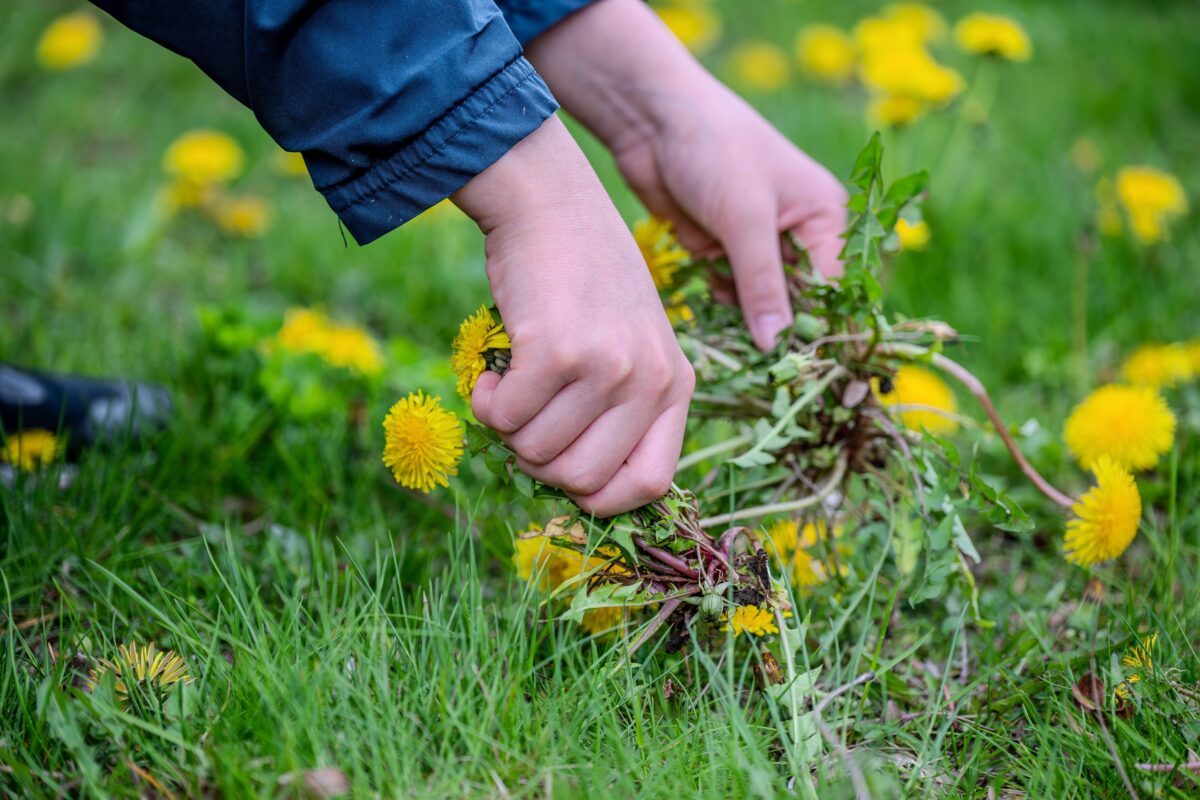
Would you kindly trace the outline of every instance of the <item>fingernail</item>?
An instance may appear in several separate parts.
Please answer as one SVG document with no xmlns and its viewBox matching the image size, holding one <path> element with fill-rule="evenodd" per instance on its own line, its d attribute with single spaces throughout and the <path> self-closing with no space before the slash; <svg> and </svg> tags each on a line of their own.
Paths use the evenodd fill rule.
<svg viewBox="0 0 1200 800">
<path fill-rule="evenodd" d="M 756 318 L 753 329 L 758 346 L 764 349 L 769 349 L 775 345 L 781 331 L 788 327 L 789 322 L 785 316 L 775 313 L 766 313 Z"/>
</svg>

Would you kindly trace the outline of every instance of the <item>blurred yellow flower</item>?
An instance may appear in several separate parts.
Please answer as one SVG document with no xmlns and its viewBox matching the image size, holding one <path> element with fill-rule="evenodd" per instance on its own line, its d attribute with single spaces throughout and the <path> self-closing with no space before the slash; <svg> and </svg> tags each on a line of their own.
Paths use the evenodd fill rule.
<svg viewBox="0 0 1200 800">
<path fill-rule="evenodd" d="M 925 249 L 931 239 L 931 232 L 927 223 L 923 219 L 913 224 L 902 218 L 898 218 L 895 225 L 895 230 L 902 250 L 920 251 Z"/>
<path fill-rule="evenodd" d="M 795 42 L 795 53 L 803 72 L 810 77 L 833 83 L 845 83 L 853 76 L 856 60 L 855 46 L 849 36 L 834 26 L 822 24 L 812 24 L 804 27 L 797 35 Z"/>
<path fill-rule="evenodd" d="M 750 605 L 738 606 L 731 619 L 727 614 L 722 616 L 723 625 L 719 630 L 726 631 L 732 630 L 735 636 L 745 633 L 755 636 L 778 633 L 778 628 L 771 612 L 767 608 Z"/>
<path fill-rule="evenodd" d="M 627 609 L 617 606 L 590 609 L 583 614 L 580 625 L 589 633 L 594 636 L 610 632 L 622 625 L 627 616 Z"/>
<path fill-rule="evenodd" d="M 702 54 L 710 49 L 720 36 L 722 25 L 720 16 L 712 9 L 701 3 L 677 3 L 655 7 L 657 14 L 669 30 L 693 53 Z"/>
<path fill-rule="evenodd" d="M 924 33 L 920 27 L 912 25 L 910 20 L 889 16 L 871 16 L 858 21 L 853 30 L 854 39 L 861 54 L 868 55 L 898 49 L 920 49 L 925 43 Z"/>
<path fill-rule="evenodd" d="M 219 196 L 212 202 L 212 215 L 218 226 L 224 233 L 245 238 L 259 238 L 264 234 L 270 224 L 270 211 L 266 201 L 260 197 L 253 194 L 233 197 Z"/>
<path fill-rule="evenodd" d="M 865 51 L 859 68 L 860 80 L 877 93 L 914 98 L 936 105 L 945 104 L 965 89 L 965 82 L 958 72 L 937 62 L 929 53 L 919 46 L 898 46 Z"/>
<path fill-rule="evenodd" d="M 1096 485 L 1082 496 L 1072 508 L 1077 517 L 1067 523 L 1064 545 L 1065 557 L 1069 562 L 1082 566 L 1088 566 L 1118 557 L 1126 550 L 1136 535 L 1140 521 L 1142 508 L 1140 495 L 1132 475 L 1106 456 L 1102 456 L 1091 466 L 1096 479 Z"/>
<path fill-rule="evenodd" d="M 730 66 L 737 83 L 748 89 L 765 92 L 777 91 L 787 85 L 789 77 L 789 64 L 787 56 L 783 50 L 775 45 L 764 41 L 745 42 L 735 48 L 730 57 Z"/>
<path fill-rule="evenodd" d="M 293 177 L 307 177 L 309 173 L 302 154 L 298 152 L 279 150 L 275 155 L 273 162 L 274 170 L 283 175 Z"/>
<path fill-rule="evenodd" d="M 843 534 L 843 528 L 835 524 L 831 538 L 836 543 L 828 557 L 817 550 L 821 542 L 829 538 L 825 521 L 808 522 L 801 528 L 797 520 L 785 519 L 772 525 L 767 532 L 767 549 L 774 553 L 780 565 L 785 567 L 794 585 L 804 590 L 824 582 L 835 572 L 845 574 L 845 567 L 838 563 L 838 557 L 851 555 L 850 548 L 839 542 Z"/>
<path fill-rule="evenodd" d="M 513 564 L 519 576 L 527 582 L 536 582 L 537 588 L 543 591 L 549 590 L 560 581 L 555 580 L 556 553 L 558 549 L 549 538 L 542 536 L 533 536 L 526 538 L 518 537 L 514 542 Z M 541 532 L 543 527 L 535 523 L 531 523 L 529 532 Z"/>
<path fill-rule="evenodd" d="M 128 707 L 131 688 L 135 687 L 158 695 L 180 683 L 189 683 L 194 679 L 189 675 L 187 663 L 172 651 L 158 651 L 152 642 L 143 648 L 134 642 L 118 646 L 118 657 L 112 660 L 102 658 L 98 660 L 98 666 L 90 671 L 87 681 L 88 691 L 95 691 L 106 673 L 112 673 L 115 678 L 114 688 L 117 700 L 124 707 Z"/>
<path fill-rule="evenodd" d="M 887 6 L 884 10 L 884 18 L 893 22 L 910 31 L 912 36 L 922 43 L 930 43 L 943 39 L 947 28 L 944 18 L 934 8 L 918 3 L 898 3 Z"/>
<path fill-rule="evenodd" d="M 1121 371 L 1125 380 L 1132 384 L 1160 388 L 1171 388 L 1189 380 L 1198 373 L 1188 348 L 1179 344 L 1149 344 L 1139 347 L 1121 364 Z"/>
<path fill-rule="evenodd" d="M 464 401 L 470 402 L 473 389 L 478 379 L 487 368 L 485 353 L 492 350 L 511 350 L 511 340 L 502 323 L 496 321 L 491 312 L 486 306 L 481 306 L 478 310 L 463 321 L 452 343 L 451 367 L 457 378 L 457 392 Z"/>
<path fill-rule="evenodd" d="M 906 365 L 899 368 L 892 379 L 890 391 L 885 392 L 879 378 L 872 379 L 874 392 L 883 406 L 896 409 L 900 420 L 904 426 L 914 430 L 924 430 L 934 435 L 945 436 L 958 430 L 958 422 L 951 416 L 957 412 L 957 404 L 951 388 L 934 373 L 921 367 Z"/>
<path fill-rule="evenodd" d="M 691 259 L 690 254 L 679 244 L 672 231 L 671 223 L 654 217 L 648 217 L 635 223 L 633 227 L 633 236 L 647 265 L 656 288 L 660 292 L 673 286 L 675 273 Z"/>
<path fill-rule="evenodd" d="M 692 309 L 686 302 L 682 292 L 676 292 L 671 295 L 669 299 L 665 304 L 665 310 L 670 324 L 674 327 L 694 321 L 695 315 Z"/>
<path fill-rule="evenodd" d="M 244 152 L 233 138 L 221 132 L 209 130 L 195 130 L 183 134 L 170 144 L 163 157 L 163 167 L 169 176 L 194 184 L 203 186 L 226 183 L 241 175 L 244 164 Z"/>
<path fill-rule="evenodd" d="M 436 224 L 461 221 L 470 219 L 449 199 L 444 199 L 420 214 L 412 221 L 418 223 L 432 223 Z"/>
<path fill-rule="evenodd" d="M 1187 213 L 1188 201 L 1181 185 L 1175 177 L 1167 173 L 1148 166 L 1128 166 L 1119 170 L 1116 176 L 1116 196 L 1126 213 L 1135 236 L 1144 243 L 1151 244 L 1164 238 L 1165 227 L 1170 221 Z"/>
<path fill-rule="evenodd" d="M 42 429 L 27 429 L 29 430 L 10 432 L 0 448 L 0 461 L 12 465 L 21 471 L 32 472 L 50 465 L 61 455 L 63 448 L 57 437 L 49 431 Z"/>
<path fill-rule="evenodd" d="M 867 120 L 869 125 L 897 128 L 904 127 L 922 116 L 926 109 L 926 104 L 915 97 L 904 95 L 883 94 L 874 96 L 869 103 L 867 109 Z"/>
<path fill-rule="evenodd" d="M 376 341 L 368 332 L 358 326 L 333 323 L 322 311 L 305 308 L 291 308 L 285 314 L 284 323 L 276 335 L 264 343 L 264 348 L 269 351 L 277 347 L 285 351 L 300 354 L 309 353 L 317 355 L 329 365 L 359 372 L 368 376 L 377 374 L 383 370 L 383 356 Z"/>
<path fill-rule="evenodd" d="M 427 396 L 422 392 L 415 392 L 400 400 L 391 407 L 383 423 L 385 442 L 382 461 L 392 472 L 395 479 L 401 486 L 427 493 L 437 486 L 448 486 L 448 476 L 457 475 L 457 467 L 463 453 L 463 426 L 456 416 L 441 407 L 440 398 Z"/>
<path fill-rule="evenodd" d="M 1135 471 L 1153 468 L 1173 444 L 1176 421 L 1174 414 L 1154 388 L 1141 386 L 1107 385 L 1095 390 L 1071 412 L 1065 424 L 1064 439 L 1069 449 L 1085 469 L 1089 469 L 1102 457 L 1109 457 L 1119 467 Z"/>
<path fill-rule="evenodd" d="M 1013 19 L 999 15 L 977 12 L 968 15 L 958 22 L 954 31 L 955 41 L 962 50 L 973 54 L 998 56 L 1013 61 L 1028 61 L 1032 54 L 1032 46 L 1028 36 L 1022 27 Z"/>
<path fill-rule="evenodd" d="M 174 179 L 160 192 L 159 201 L 170 215 L 185 209 L 198 209 L 210 207 L 215 201 L 216 193 L 214 187 L 209 184 L 199 184 L 180 179 Z"/>
<path fill-rule="evenodd" d="M 61 16 L 52 21 L 43 32 L 37 44 L 37 57 L 40 64 L 48 70 L 65 70 L 92 62 L 98 54 L 103 40 L 103 30 L 96 16 L 85 10 Z"/>
</svg>

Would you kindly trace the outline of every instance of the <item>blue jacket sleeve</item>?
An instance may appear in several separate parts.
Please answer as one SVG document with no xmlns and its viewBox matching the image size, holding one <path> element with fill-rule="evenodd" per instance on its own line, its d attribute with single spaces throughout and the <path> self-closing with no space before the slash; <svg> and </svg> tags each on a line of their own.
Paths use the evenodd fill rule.
<svg viewBox="0 0 1200 800">
<path fill-rule="evenodd" d="M 575 11 L 589 4 L 595 0 L 496 0 L 510 28 L 522 45 L 527 44 L 554 24 Z"/>
<path fill-rule="evenodd" d="M 535 129 L 558 108 L 550 92 L 522 54 L 521 45 L 492 0 L 398 0 L 388 3 L 346 0 L 92 0 L 122 23 L 195 62 L 207 75 L 252 110 L 267 132 L 285 149 L 302 152 L 315 185 L 357 241 L 363 245 L 397 227 L 460 188 Z"/>
</svg>

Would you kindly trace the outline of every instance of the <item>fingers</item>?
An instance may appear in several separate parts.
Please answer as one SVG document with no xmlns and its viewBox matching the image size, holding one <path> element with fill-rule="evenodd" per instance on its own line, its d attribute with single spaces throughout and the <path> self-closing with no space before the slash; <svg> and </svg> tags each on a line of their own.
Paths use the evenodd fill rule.
<svg viewBox="0 0 1200 800">
<path fill-rule="evenodd" d="M 542 408 L 536 416 L 513 434 L 502 436 L 506 443 L 523 461 L 533 465 L 544 465 L 551 462 L 571 446 L 605 410 L 609 404 L 607 394 L 593 383 L 585 381 L 575 381 L 564 388 Z"/>
<path fill-rule="evenodd" d="M 550 371 L 533 368 L 521 369 L 515 362 L 502 378 L 494 373 L 486 371 L 480 376 L 472 393 L 472 411 L 479 421 L 503 434 L 516 432 L 543 409 L 546 405 L 570 379 L 570 375 L 561 371 Z"/>
<path fill-rule="evenodd" d="M 681 448 L 687 416 L 687 402 L 668 407 L 656 420 L 624 462 L 613 478 L 601 490 L 589 495 L 568 494 L 571 498 L 586 511 L 601 517 L 614 516 L 658 499 L 670 489 Z"/>
<path fill-rule="evenodd" d="M 715 239 L 700 226 L 673 200 L 663 184 L 651 151 L 636 150 L 618 154 L 617 160 L 629 186 L 640 199 L 648 212 L 654 216 L 671 222 L 676 237 L 684 248 L 697 256 L 706 257 L 719 247 Z"/>
<path fill-rule="evenodd" d="M 613 478 L 655 420 L 655 409 L 643 403 L 628 403 L 611 408 L 593 422 L 573 444 L 549 464 L 534 465 L 519 457 L 517 464 L 522 471 L 540 481 L 560 487 L 572 494 L 589 495 L 598 492 Z"/>
<path fill-rule="evenodd" d="M 842 236 L 847 224 L 847 209 L 848 195 L 843 185 L 825 169 L 813 162 L 805 180 L 797 181 L 797 185 L 807 185 L 807 191 L 802 203 L 798 203 L 793 218 L 784 218 L 783 227 L 792 231 L 808 253 L 810 259 L 820 274 L 828 278 L 840 277 L 844 271 L 840 256 L 844 243 Z"/>
<path fill-rule="evenodd" d="M 754 342 L 760 349 L 767 350 L 774 346 L 778 334 L 792 323 L 792 312 L 786 286 L 779 240 L 777 216 L 774 210 L 741 207 L 722 238 L 733 269 L 738 298 Z"/>
</svg>

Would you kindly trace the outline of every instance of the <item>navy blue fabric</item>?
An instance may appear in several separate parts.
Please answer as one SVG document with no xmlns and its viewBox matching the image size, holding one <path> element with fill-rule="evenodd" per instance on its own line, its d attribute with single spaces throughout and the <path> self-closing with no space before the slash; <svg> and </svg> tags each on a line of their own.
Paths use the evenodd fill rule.
<svg viewBox="0 0 1200 800">
<path fill-rule="evenodd" d="M 594 0 L 496 0 L 511 30 L 522 45 L 527 44 L 554 24 Z"/>
<path fill-rule="evenodd" d="M 508 1 L 517 35 L 493 0 L 147 0 L 92 0 L 122 23 L 189 59 L 255 113 L 262 126 L 284 149 L 302 152 L 315 185 L 357 241 L 363 245 L 397 227 L 460 188 L 548 118 L 558 108 L 548 88 L 522 55 L 522 43 L 586 2 L 582 0 Z"/>
</svg>

